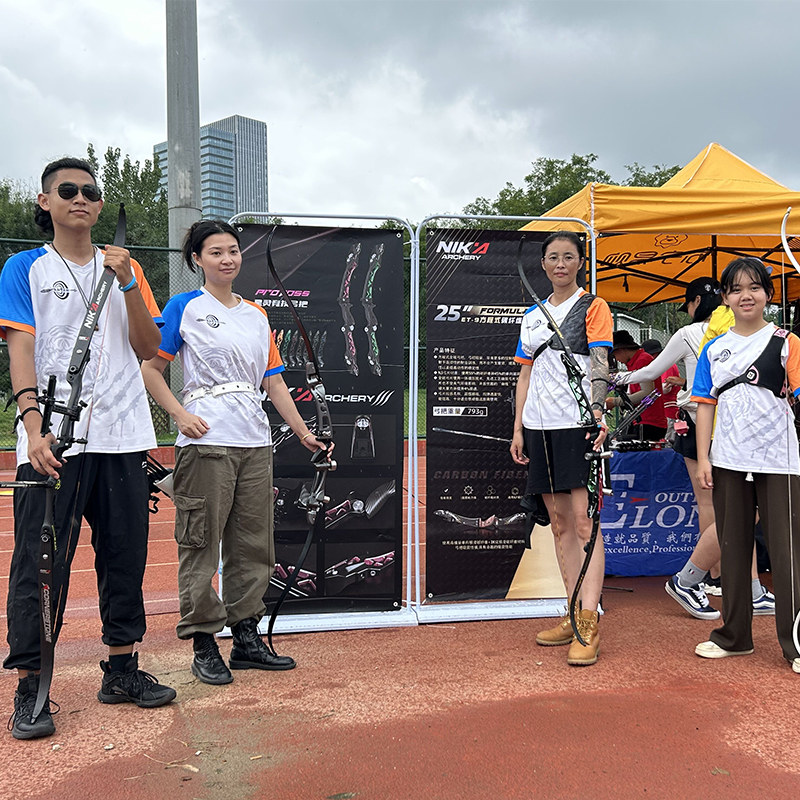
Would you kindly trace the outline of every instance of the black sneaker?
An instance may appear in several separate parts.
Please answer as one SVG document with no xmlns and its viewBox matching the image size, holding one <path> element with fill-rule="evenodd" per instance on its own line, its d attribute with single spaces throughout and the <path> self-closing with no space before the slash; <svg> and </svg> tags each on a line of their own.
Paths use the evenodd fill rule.
<svg viewBox="0 0 800 800">
<path fill-rule="evenodd" d="M 148 673 L 138 669 L 138 652 L 131 655 L 123 671 L 117 672 L 112 671 L 109 662 L 100 661 L 100 665 L 104 673 L 101 688 L 97 696 L 101 702 L 109 704 L 132 702 L 138 706 L 148 708 L 161 706 L 173 700 L 176 696 L 175 690 L 169 687 L 160 685 L 155 677 Z"/>
<path fill-rule="evenodd" d="M 296 667 L 296 662 L 291 657 L 277 655 L 266 645 L 258 633 L 256 618 L 244 619 L 232 627 L 233 643 L 229 663 L 231 669 L 289 670 Z"/>
<path fill-rule="evenodd" d="M 233 676 L 221 657 L 215 637 L 211 634 L 197 633 L 193 635 L 194 656 L 190 671 L 200 680 L 208 684 L 217 685 L 227 684 L 233 682 Z"/>
<path fill-rule="evenodd" d="M 689 613 L 696 618 L 713 620 L 720 618 L 720 612 L 711 606 L 704 591 L 700 586 L 686 587 L 681 584 L 677 574 L 669 579 L 665 585 L 665 591 Z"/>
<path fill-rule="evenodd" d="M 26 678 L 21 679 L 14 698 L 14 711 L 7 726 L 15 739 L 31 739 L 49 736 L 55 734 L 55 726 L 51 715 L 58 712 L 58 704 L 52 703 L 56 708 L 54 712 L 51 708 L 51 703 L 49 696 L 42 710 L 34 721 L 32 716 L 36 701 L 39 683 L 39 676 L 31 673 Z"/>
</svg>

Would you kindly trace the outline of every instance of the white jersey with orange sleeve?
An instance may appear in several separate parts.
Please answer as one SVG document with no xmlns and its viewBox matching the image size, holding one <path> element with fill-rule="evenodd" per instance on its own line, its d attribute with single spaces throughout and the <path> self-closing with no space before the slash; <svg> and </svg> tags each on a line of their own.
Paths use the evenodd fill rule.
<svg viewBox="0 0 800 800">
<path fill-rule="evenodd" d="M 531 376 L 522 417 L 523 427 L 532 430 L 547 430 L 573 428 L 581 423 L 581 415 L 577 400 L 569 386 L 560 350 L 547 346 L 553 335 L 539 306 L 532 306 L 524 313 L 520 336 L 514 359 L 519 364 L 532 365 Z M 584 375 L 582 385 L 587 397 L 591 398 L 590 363 L 589 350 L 593 347 L 612 347 L 613 321 L 607 302 L 598 297 L 590 298 L 584 290 L 580 289 L 569 298 L 555 307 L 550 299 L 543 302 L 567 341 Z"/>
<path fill-rule="evenodd" d="M 716 405 L 716 422 L 710 455 L 712 465 L 738 471 L 775 474 L 800 474 L 800 459 L 793 412 L 785 398 L 778 397 L 768 388 L 743 382 L 721 392 L 723 386 L 745 374 L 761 355 L 779 329 L 771 323 L 750 336 L 742 336 L 731 330 L 714 339 L 703 348 L 699 358 L 693 386 L 692 401 Z M 780 332 L 785 337 L 780 352 L 780 368 L 784 371 L 789 388 L 796 398 L 800 393 L 800 339 L 792 333 Z"/>
</svg>

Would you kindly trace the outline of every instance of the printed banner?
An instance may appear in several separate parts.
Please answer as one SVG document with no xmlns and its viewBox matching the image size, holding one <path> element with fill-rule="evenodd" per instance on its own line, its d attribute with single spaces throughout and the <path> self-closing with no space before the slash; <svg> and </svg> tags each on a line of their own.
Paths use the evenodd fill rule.
<svg viewBox="0 0 800 800">
<path fill-rule="evenodd" d="M 526 275 L 543 298 L 552 291 L 541 265 L 541 243 L 547 234 L 515 231 L 450 229 L 429 231 L 427 238 L 427 439 L 426 596 L 429 601 L 506 598 L 525 547 L 525 517 L 520 505 L 527 470 L 513 463 L 509 451 L 514 415 L 515 389 L 519 368 L 513 361 L 523 313 L 532 303 L 522 287 L 516 266 L 520 248 Z"/>
<path fill-rule="evenodd" d="M 672 575 L 681 569 L 691 554 L 699 535 L 698 517 L 692 486 L 682 457 L 670 449 L 645 452 L 614 453 L 611 460 L 612 496 L 606 499 L 601 514 L 601 524 L 605 545 L 607 574 L 627 576 Z"/>
<path fill-rule="evenodd" d="M 323 228 L 279 225 L 272 240 L 270 255 L 307 331 L 318 360 L 334 427 L 336 471 L 329 473 L 325 489 L 330 501 L 316 520 L 314 544 L 284 607 L 290 613 L 393 610 L 400 607 L 402 586 L 402 515 L 404 360 L 403 250 L 401 233 L 392 230 Z M 306 349 L 293 318 L 267 267 L 266 248 L 273 225 L 239 225 L 244 261 L 234 290 L 265 308 L 286 369 L 282 375 L 301 414 L 312 432 L 316 422 L 315 405 L 305 382 Z M 305 512 L 300 506 L 303 489 L 311 484 L 314 473 L 309 454 L 268 401 L 264 403 L 272 424 L 274 457 L 276 569 L 265 600 L 268 606 L 276 599 L 295 564 L 308 529 Z"/>
</svg>

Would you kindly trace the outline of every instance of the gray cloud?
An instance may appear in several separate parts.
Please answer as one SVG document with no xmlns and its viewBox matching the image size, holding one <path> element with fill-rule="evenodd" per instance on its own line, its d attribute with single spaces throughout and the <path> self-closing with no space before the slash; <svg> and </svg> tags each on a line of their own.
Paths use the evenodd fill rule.
<svg viewBox="0 0 800 800">
<path fill-rule="evenodd" d="M 794 126 L 797 116 L 789 94 L 799 66 L 794 34 L 800 27 L 800 4 L 792 2 L 647 2 L 507 2 L 503 0 L 329 0 L 198 0 L 202 122 L 237 113 L 265 120 L 270 127 L 270 205 L 279 211 L 394 214 L 416 220 L 429 213 L 455 212 L 479 195 L 493 197 L 507 180 L 519 185 L 537 156 L 569 158 L 572 153 L 597 153 L 600 166 L 621 181 L 625 164 L 686 163 L 710 141 L 717 141 L 791 188 L 800 188 L 800 169 L 795 165 Z M 87 142 L 118 146 L 138 159 L 151 157 L 151 145 L 166 138 L 163 3 L 156 0 L 125 4 L 78 0 L 69 3 L 0 1 L 7 36 L 0 57 L 0 90 L 5 102 L 5 146 L 0 154 L 0 176 L 33 179 L 49 157 L 84 151 Z"/>
</svg>

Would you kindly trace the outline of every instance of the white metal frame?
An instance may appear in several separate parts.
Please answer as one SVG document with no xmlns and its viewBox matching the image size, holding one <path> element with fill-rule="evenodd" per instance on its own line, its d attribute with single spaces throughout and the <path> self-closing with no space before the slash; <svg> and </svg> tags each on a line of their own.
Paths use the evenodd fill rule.
<svg viewBox="0 0 800 800">
<path fill-rule="evenodd" d="M 411 588 L 411 570 L 407 568 L 405 596 L 405 605 L 396 610 L 377 612 L 336 612 L 316 614 L 280 614 L 275 622 L 274 629 L 275 634 L 285 633 L 409 626 L 417 625 L 417 618 L 412 608 Z M 412 272 L 415 261 L 414 247 L 416 242 L 414 229 L 408 221 L 394 216 L 321 214 L 260 212 L 237 214 L 228 221 L 232 225 L 247 220 L 270 218 L 285 218 L 315 220 L 385 221 L 396 222 L 408 232 L 411 245 L 411 256 Z M 405 549 L 409 566 L 411 562 L 413 536 L 409 501 L 409 510 L 406 531 Z M 412 357 L 417 344 L 409 334 L 409 346 Z M 259 623 L 259 632 L 266 633 L 267 617 Z M 395 563 L 402 569 L 402 555 Z M 231 635 L 227 627 L 220 635 Z M 222 586 L 222 577 L 220 572 L 220 591 Z M 409 389 L 411 398 L 411 382 L 409 378 Z"/>
<path fill-rule="evenodd" d="M 434 220 L 475 220 L 531 222 L 535 221 L 576 223 L 584 228 L 591 241 L 589 279 L 590 290 L 596 293 L 596 233 L 588 223 L 578 218 L 476 215 L 435 215 L 427 217 L 414 229 L 408 221 L 394 216 L 254 212 L 237 214 L 229 222 L 233 225 L 246 219 L 283 218 L 315 220 L 386 221 L 396 222 L 409 233 L 411 252 L 409 334 L 409 427 L 407 481 L 408 491 L 405 547 L 407 556 L 404 606 L 395 611 L 281 615 L 275 622 L 274 633 L 287 633 L 406 626 L 445 621 L 469 621 L 558 616 L 562 614 L 566 598 L 549 598 L 514 601 L 506 600 L 490 602 L 476 601 L 424 604 L 422 596 L 420 560 L 419 489 L 418 406 L 419 371 L 420 235 L 427 225 Z M 266 632 L 266 619 L 262 619 L 258 630 Z M 227 627 L 220 635 L 231 635 Z M 414 581 L 412 594 L 412 572 Z"/>
<path fill-rule="evenodd" d="M 424 605 L 421 586 L 420 551 L 418 449 L 417 424 L 418 348 L 412 347 L 410 359 L 409 428 L 409 504 L 414 506 L 409 509 L 409 520 L 413 510 L 415 540 L 414 553 L 415 591 L 413 609 L 420 623 L 432 623 L 446 621 L 492 620 L 499 619 L 562 616 L 566 598 L 554 598 L 518 600 L 442 602 Z M 411 335 L 410 342 L 417 342 L 419 331 L 419 268 L 420 234 L 432 220 L 505 220 L 525 223 L 534 221 L 561 222 L 577 223 L 583 227 L 591 241 L 589 283 L 592 293 L 596 292 L 596 235 L 594 229 L 585 221 L 577 218 L 476 215 L 434 215 L 425 218 L 418 226 L 414 234 L 415 242 L 412 248 L 412 254 L 416 254 L 416 263 L 412 259 L 410 318 Z"/>
</svg>

